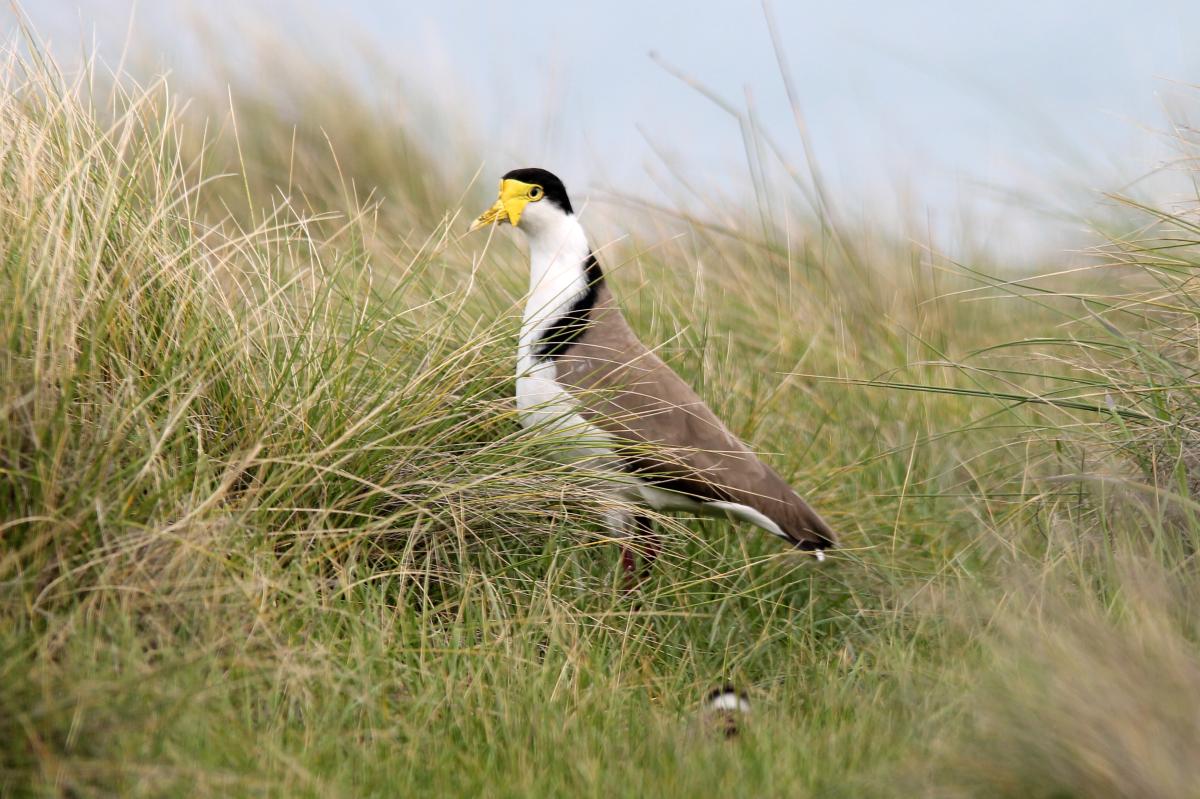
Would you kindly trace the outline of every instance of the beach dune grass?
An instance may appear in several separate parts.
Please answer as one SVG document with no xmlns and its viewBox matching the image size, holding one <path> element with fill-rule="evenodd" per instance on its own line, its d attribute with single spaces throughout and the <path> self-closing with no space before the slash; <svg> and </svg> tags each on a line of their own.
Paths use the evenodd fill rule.
<svg viewBox="0 0 1200 799">
<path fill-rule="evenodd" d="M 661 519 L 670 543 L 652 575 L 633 595 L 621 589 L 616 547 L 602 536 L 592 480 L 557 463 L 553 434 L 518 429 L 510 396 L 524 263 L 507 239 L 461 236 L 487 189 L 345 84 L 302 82 L 179 99 L 169 82 L 101 81 L 93 69 L 66 76 L 30 41 L 6 53 L 0 97 L 0 650 L 0 792 L 4 795 L 915 795 L 1194 795 L 1197 650 L 1194 617 L 1196 520 L 1194 215 L 1125 204 L 1140 233 L 1100 249 L 1085 270 L 1044 278 L 1054 263 L 1011 275 L 980 261 L 964 266 L 861 222 L 814 215 L 797 189 L 718 219 L 615 203 L 589 210 L 596 235 L 630 228 L 601 254 L 637 329 L 841 531 L 844 545 L 821 568 L 751 529 L 695 520 Z M 700 698 L 727 680 L 750 692 L 754 717 L 735 741 L 709 735 L 695 719 Z"/>
</svg>

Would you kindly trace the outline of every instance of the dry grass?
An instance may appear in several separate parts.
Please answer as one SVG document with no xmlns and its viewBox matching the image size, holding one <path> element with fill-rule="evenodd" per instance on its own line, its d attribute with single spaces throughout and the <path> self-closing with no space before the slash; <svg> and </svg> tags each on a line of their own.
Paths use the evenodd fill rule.
<svg viewBox="0 0 1200 799">
<path fill-rule="evenodd" d="M 198 89 L 185 110 L 164 82 L 97 90 L 93 73 L 64 78 L 35 46 L 8 53 L 0 80 L 0 338 L 0 793 L 7 795 L 713 795 L 915 795 L 1192 796 L 1197 660 L 1194 614 L 1196 300 L 1191 276 L 1200 248 L 1194 210 L 1125 206 L 1140 233 L 1111 243 L 1080 272 L 999 276 L 984 258 L 962 266 L 858 224 L 813 214 L 799 185 L 783 200 L 709 220 L 631 202 L 589 207 L 587 221 L 636 327 L 843 530 L 846 547 L 819 570 L 751 531 L 681 520 L 655 576 L 633 597 L 620 590 L 615 551 L 599 534 L 588 480 L 553 464 L 551 436 L 519 432 L 509 398 L 523 257 L 507 240 L 463 239 L 464 219 L 487 193 L 410 131 L 415 122 L 376 108 L 336 74 L 269 87 L 236 86 L 230 99 Z M 735 744 L 706 737 L 691 718 L 699 697 L 727 678 L 751 691 L 756 718 Z"/>
</svg>

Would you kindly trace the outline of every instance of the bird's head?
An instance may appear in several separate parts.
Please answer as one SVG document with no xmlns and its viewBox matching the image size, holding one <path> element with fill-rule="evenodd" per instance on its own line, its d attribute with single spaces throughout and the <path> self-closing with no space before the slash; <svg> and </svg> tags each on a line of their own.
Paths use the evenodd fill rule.
<svg viewBox="0 0 1200 799">
<path fill-rule="evenodd" d="M 532 236 L 574 213 L 565 188 L 561 180 L 549 171 L 538 168 L 523 168 L 513 170 L 504 175 L 500 182 L 497 200 L 490 208 L 476 219 L 471 226 L 472 231 L 497 223 L 508 223 Z"/>
</svg>

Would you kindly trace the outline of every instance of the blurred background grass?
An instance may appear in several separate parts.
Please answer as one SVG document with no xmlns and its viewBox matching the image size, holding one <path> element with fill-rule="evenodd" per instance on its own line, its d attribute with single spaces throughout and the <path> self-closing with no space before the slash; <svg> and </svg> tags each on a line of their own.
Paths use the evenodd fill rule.
<svg viewBox="0 0 1200 799">
<path fill-rule="evenodd" d="M 1088 250 L 1018 267 L 978 251 L 948 259 L 921 226 L 897 233 L 813 199 L 814 175 L 763 157 L 771 145 L 751 123 L 743 126 L 755 186 L 716 208 L 672 207 L 635 195 L 587 208 L 586 221 L 636 329 L 841 530 L 844 546 L 820 569 L 748 528 L 669 519 L 670 548 L 636 596 L 621 592 L 616 548 L 603 539 L 588 481 L 552 462 L 553 439 L 519 431 L 510 394 L 525 258 L 510 236 L 463 238 L 467 220 L 486 203 L 495 178 L 470 151 L 449 159 L 428 141 L 441 120 L 394 113 L 338 70 L 275 58 L 269 79 L 220 72 L 229 90 L 84 67 L 64 74 L 35 39 L 7 50 L 0 96 L 1 373 L 0 386 L 0 790 L 6 795 L 835 795 L 1194 796 L 1198 657 L 1196 620 L 1197 400 L 1196 205 L 1114 193 Z M 699 698 L 727 679 L 748 690 L 756 711 L 736 741 L 710 736 L 695 719 Z M 1190 183 L 1194 141 L 1177 126 L 1178 179 Z"/>
</svg>

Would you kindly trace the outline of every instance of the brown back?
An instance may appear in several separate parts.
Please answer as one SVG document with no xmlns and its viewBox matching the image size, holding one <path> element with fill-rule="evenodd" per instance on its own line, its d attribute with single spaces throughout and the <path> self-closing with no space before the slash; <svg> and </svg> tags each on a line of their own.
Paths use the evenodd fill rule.
<svg viewBox="0 0 1200 799">
<path fill-rule="evenodd" d="M 679 492 L 697 500 L 734 502 L 749 506 L 771 519 L 803 549 L 822 548 L 835 544 L 835 534 L 813 509 L 775 472 L 737 438 L 674 371 L 637 339 L 604 285 L 600 287 L 586 327 L 556 359 L 558 381 L 581 401 L 583 417 L 626 444 L 617 451 L 628 470 L 670 490 Z"/>
</svg>

